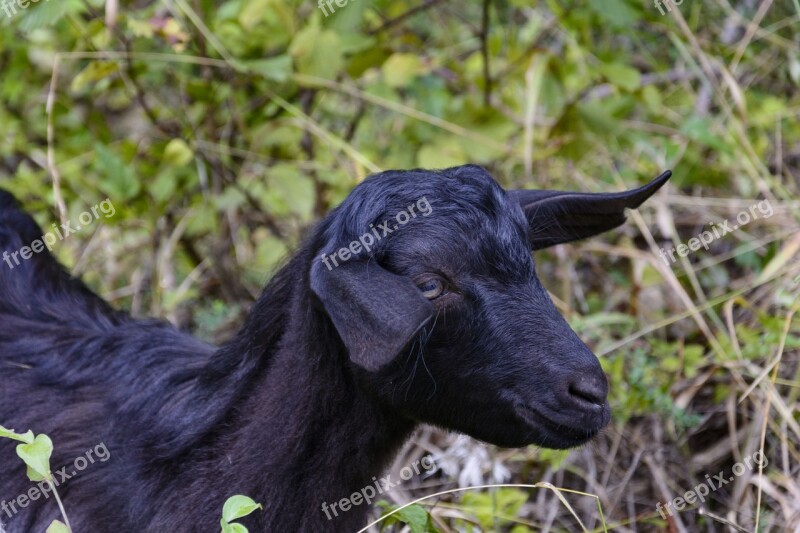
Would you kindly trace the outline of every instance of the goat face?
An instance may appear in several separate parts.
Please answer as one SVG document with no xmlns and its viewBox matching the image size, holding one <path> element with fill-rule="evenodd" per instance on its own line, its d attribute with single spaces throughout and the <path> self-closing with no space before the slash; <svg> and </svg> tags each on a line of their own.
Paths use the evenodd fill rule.
<svg viewBox="0 0 800 533">
<path fill-rule="evenodd" d="M 640 189 L 621 193 L 587 194 L 552 191 L 505 191 L 482 169 L 471 165 L 439 171 L 386 172 L 367 179 L 323 222 L 315 247 L 317 253 L 310 274 L 312 287 L 347 350 L 354 375 L 371 395 L 402 417 L 458 430 L 493 444 L 512 447 L 533 444 L 553 448 L 569 448 L 586 442 L 609 422 L 608 383 L 597 359 L 565 322 L 536 276 L 531 251 L 597 234 L 624 223 L 624 209 L 637 207 L 670 178 L 668 172 Z"/>
</svg>

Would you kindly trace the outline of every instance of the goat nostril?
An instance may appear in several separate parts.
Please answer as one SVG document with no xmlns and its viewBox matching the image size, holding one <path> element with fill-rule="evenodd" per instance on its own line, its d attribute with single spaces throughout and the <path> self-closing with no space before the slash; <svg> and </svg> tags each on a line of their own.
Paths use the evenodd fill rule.
<svg viewBox="0 0 800 533">
<path fill-rule="evenodd" d="M 578 380 L 569 384 L 568 389 L 568 393 L 572 396 L 581 400 L 581 401 L 600 406 L 605 404 L 607 392 L 607 385 L 605 379 L 600 380 L 596 379 L 579 378 Z"/>
</svg>

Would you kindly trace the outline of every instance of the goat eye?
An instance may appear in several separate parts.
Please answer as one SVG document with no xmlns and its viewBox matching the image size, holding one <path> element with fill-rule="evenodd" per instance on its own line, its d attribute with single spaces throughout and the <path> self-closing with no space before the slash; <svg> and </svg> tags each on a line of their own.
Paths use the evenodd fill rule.
<svg viewBox="0 0 800 533">
<path fill-rule="evenodd" d="M 424 297 L 430 300 L 436 299 L 444 293 L 445 289 L 444 283 L 440 280 L 436 279 L 432 279 L 421 282 L 418 287 L 422 292 Z"/>
</svg>

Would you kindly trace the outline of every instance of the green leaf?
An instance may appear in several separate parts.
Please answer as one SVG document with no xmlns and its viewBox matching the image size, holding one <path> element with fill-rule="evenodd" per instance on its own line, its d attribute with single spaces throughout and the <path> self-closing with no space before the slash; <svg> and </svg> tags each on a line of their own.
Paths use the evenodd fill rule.
<svg viewBox="0 0 800 533">
<path fill-rule="evenodd" d="M 55 25 L 59 22 L 68 18 L 86 12 L 87 6 L 82 0 L 61 0 L 52 2 L 40 2 L 39 5 L 31 6 L 20 13 L 22 18 L 19 24 L 19 29 L 23 32 L 27 34 L 37 29 Z"/>
<path fill-rule="evenodd" d="M 275 269 L 281 266 L 284 259 L 291 251 L 283 240 L 277 238 L 268 233 L 263 227 L 253 233 L 256 238 L 256 259 L 253 263 L 253 267 L 246 269 L 252 272 L 254 279 L 262 279 L 265 272 L 271 272 Z"/>
<path fill-rule="evenodd" d="M 353 54 L 366 51 L 375 46 L 376 40 L 374 37 L 364 35 L 357 33 L 349 33 L 347 34 L 341 34 L 340 38 L 342 42 L 342 50 L 344 54 Z"/>
<path fill-rule="evenodd" d="M 708 118 L 694 115 L 688 118 L 682 125 L 680 129 L 686 136 L 695 141 L 725 153 L 732 153 L 732 149 L 726 141 L 722 132 L 718 134 L 712 131 L 713 125 L 713 121 Z"/>
<path fill-rule="evenodd" d="M 194 160 L 194 152 L 183 139 L 176 138 L 170 141 L 165 148 L 163 158 L 164 162 L 173 166 L 184 166 Z"/>
<path fill-rule="evenodd" d="M 141 187 L 139 182 L 136 178 L 131 166 L 122 161 L 119 157 L 103 145 L 98 143 L 95 147 L 98 157 L 95 163 L 95 168 L 102 177 L 99 184 L 100 189 L 111 198 L 122 201 L 128 200 L 136 196 L 139 192 Z"/>
<path fill-rule="evenodd" d="M 53 445 L 51 439 L 45 435 L 41 434 L 35 437 L 32 443 L 18 445 L 16 450 L 18 455 L 25 463 L 28 467 L 28 477 L 33 481 L 40 481 L 50 478 L 50 466 L 49 462 L 53 449 Z"/>
<path fill-rule="evenodd" d="M 384 522 L 385 526 L 400 523 L 408 525 L 413 533 L 440 533 L 432 521 L 428 512 L 421 506 L 417 504 L 413 504 L 398 511 L 390 515 Z M 384 509 L 383 516 L 387 515 L 396 509 L 396 507 L 383 500 L 377 502 L 378 506 Z"/>
<path fill-rule="evenodd" d="M 608 63 L 600 66 L 599 69 L 602 75 L 612 84 L 622 88 L 628 91 L 633 91 L 640 87 L 641 79 L 641 75 L 636 69 L 620 63 Z"/>
<path fill-rule="evenodd" d="M 508 517 L 518 516 L 520 510 L 528 498 L 527 492 L 514 488 L 501 488 L 495 491 L 483 493 L 468 493 L 464 495 L 462 502 L 464 509 L 473 514 L 487 530 L 494 530 L 497 525 L 508 524 L 508 520 L 500 519 L 500 515 Z"/>
<path fill-rule="evenodd" d="M 235 520 L 249 515 L 259 509 L 263 510 L 263 506 L 257 503 L 249 497 L 241 495 L 234 495 L 225 502 L 223 509 L 223 521 L 229 523 Z"/>
<path fill-rule="evenodd" d="M 295 36 L 288 51 L 294 59 L 298 72 L 305 74 L 331 79 L 335 78 L 338 73 L 344 65 L 344 60 L 339 36 L 333 30 L 323 30 L 318 26 L 312 25 L 302 30 Z"/>
<path fill-rule="evenodd" d="M 606 135 L 610 132 L 615 132 L 620 128 L 619 123 L 616 119 L 610 112 L 607 105 L 601 102 L 594 101 L 578 104 L 577 109 L 581 122 L 581 126 L 586 130 L 590 131 L 600 136 Z"/>
<path fill-rule="evenodd" d="M 314 183 L 309 177 L 294 170 L 290 171 L 287 165 L 276 166 L 270 174 L 268 184 L 272 197 L 278 199 L 288 210 L 307 220 L 312 218 L 316 195 Z"/>
<path fill-rule="evenodd" d="M 171 172 L 161 172 L 156 178 L 148 183 L 147 190 L 154 199 L 160 202 L 164 202 L 173 197 L 179 184 L 178 178 Z"/>
<path fill-rule="evenodd" d="M 652 85 L 648 85 L 642 89 L 641 94 L 643 100 L 651 112 L 659 112 L 661 109 L 662 101 L 662 97 L 658 89 Z"/>
<path fill-rule="evenodd" d="M 415 504 L 401 510 L 395 514 L 400 520 L 410 526 L 412 533 L 428 533 L 429 531 L 430 517 L 427 511 L 419 505 Z"/>
<path fill-rule="evenodd" d="M 222 524 L 222 533 L 249 533 L 249 530 L 244 526 L 238 523 L 228 524 L 223 521 Z"/>
<path fill-rule="evenodd" d="M 78 75 L 74 77 L 71 86 L 72 92 L 79 92 L 90 85 L 100 81 L 118 72 L 118 64 L 114 61 L 105 61 L 97 60 L 89 63 Z"/>
<path fill-rule="evenodd" d="M 272 0 L 252 0 L 250 1 L 241 3 L 242 7 L 238 19 L 243 28 L 247 30 L 252 30 L 269 17 Z"/>
<path fill-rule="evenodd" d="M 601 2 L 588 2 L 587 6 L 604 21 L 613 27 L 619 28 L 624 27 L 628 27 L 637 21 L 639 17 L 639 13 L 624 0 L 604 0 Z"/>
<path fill-rule="evenodd" d="M 417 155 L 417 163 L 420 167 L 427 168 L 446 168 L 462 164 L 468 158 L 461 146 L 455 139 L 449 138 L 443 138 L 434 143 L 427 144 L 420 149 Z"/>
<path fill-rule="evenodd" d="M 24 434 L 19 434 L 12 430 L 7 429 L 0 425 L 0 438 L 6 438 L 16 440 L 25 443 L 29 444 L 34 442 L 34 436 L 33 432 L 29 430 Z"/>
<path fill-rule="evenodd" d="M 154 34 L 154 28 L 151 22 L 143 20 L 139 20 L 129 17 L 126 20 L 126 26 L 136 38 L 137 37 L 152 38 Z"/>
<path fill-rule="evenodd" d="M 240 190 L 233 188 L 228 188 L 220 195 L 213 197 L 212 201 L 217 209 L 221 211 L 238 208 L 241 206 L 246 204 L 248 198 Z"/>
<path fill-rule="evenodd" d="M 413 81 L 415 77 L 424 72 L 422 60 L 418 56 L 411 54 L 397 53 L 389 57 L 382 67 L 384 79 L 389 86 L 395 88 L 404 87 L 408 85 Z"/>
<path fill-rule="evenodd" d="M 252 73 L 262 76 L 267 79 L 282 83 L 289 79 L 292 73 L 292 58 L 288 55 L 281 55 L 276 57 L 268 59 L 249 61 L 244 63 L 245 67 Z"/>
<path fill-rule="evenodd" d="M 554 469 L 561 468 L 561 465 L 567 460 L 571 453 L 571 450 L 557 450 L 541 449 L 539 452 L 539 456 L 542 461 L 548 463 Z"/>
<path fill-rule="evenodd" d="M 47 529 L 45 533 L 71 533 L 69 529 L 65 524 L 58 520 L 54 520 Z"/>
<path fill-rule="evenodd" d="M 341 34 L 347 32 L 355 30 L 362 20 L 365 11 L 371 7 L 369 2 L 350 0 L 343 7 L 339 7 L 336 3 L 332 4 L 335 11 L 325 18 L 325 24 L 336 30 Z"/>
</svg>

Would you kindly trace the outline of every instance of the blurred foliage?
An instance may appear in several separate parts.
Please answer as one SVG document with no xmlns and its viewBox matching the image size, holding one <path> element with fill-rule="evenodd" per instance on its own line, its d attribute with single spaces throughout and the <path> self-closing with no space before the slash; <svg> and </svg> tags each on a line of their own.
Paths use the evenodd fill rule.
<svg viewBox="0 0 800 533">
<path fill-rule="evenodd" d="M 380 523 L 381 531 L 396 524 L 407 525 L 412 533 L 440 533 L 440 530 L 433 524 L 430 516 L 424 507 L 414 504 L 407 506 L 394 506 L 383 499 L 375 504 L 384 510 L 383 516 L 387 517 Z"/>
</svg>

